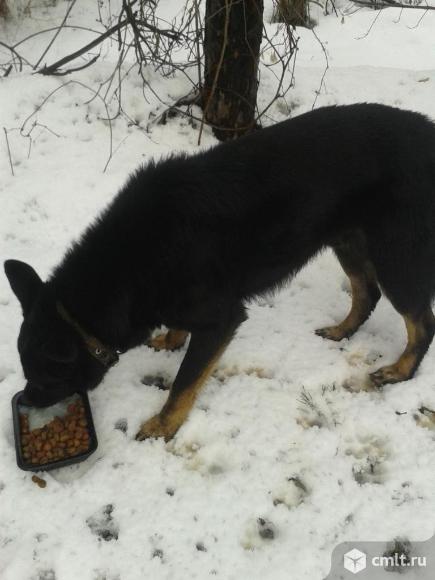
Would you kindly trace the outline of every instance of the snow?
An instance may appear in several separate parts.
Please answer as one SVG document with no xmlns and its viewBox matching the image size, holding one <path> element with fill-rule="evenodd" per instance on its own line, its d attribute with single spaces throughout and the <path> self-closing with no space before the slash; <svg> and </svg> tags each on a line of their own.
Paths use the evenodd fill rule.
<svg viewBox="0 0 435 580">
<path fill-rule="evenodd" d="M 373 392 L 358 389 L 367 373 L 398 357 L 406 342 L 403 322 L 384 298 L 374 314 L 353 338 L 336 344 L 314 336 L 313 329 L 342 320 L 350 302 L 347 279 L 328 251 L 307 266 L 283 291 L 251 303 L 249 314 L 186 422 L 172 442 L 133 440 L 139 425 L 161 408 L 167 394 L 155 386 L 161 376 L 168 383 L 174 376 L 185 352 L 155 352 L 144 346 L 126 353 L 90 398 L 99 442 L 98 451 L 84 463 L 44 474 L 48 487 L 40 489 L 16 466 L 10 400 L 24 384 L 15 344 L 22 313 L 3 275 L 0 281 L 0 580 L 186 580 L 192 578 L 321 580 L 329 573 L 331 553 L 340 541 L 377 540 L 383 545 L 399 536 L 415 541 L 426 540 L 435 532 L 431 515 L 435 509 L 435 422 L 418 411 L 423 406 L 435 410 L 435 345 L 429 350 L 414 380 Z M 132 73 L 124 80 L 123 103 L 135 126 L 122 117 L 112 121 L 114 153 L 104 173 L 109 156 L 109 128 L 102 103 L 88 89 L 112 73 L 117 47 L 106 48 L 100 61 L 71 78 L 42 77 L 27 71 L 0 79 L 0 126 L 7 129 L 15 176 L 11 174 L 5 139 L 0 134 L 1 257 L 26 260 L 44 277 L 61 258 L 67 246 L 112 197 L 137 164 L 173 151 L 197 151 L 198 130 L 179 118 L 146 129 L 150 112 L 156 112 L 155 98 L 143 99 L 139 79 Z M 380 14 L 342 4 L 339 17 L 316 12 L 316 34 L 328 52 L 329 68 L 315 105 L 372 101 L 418 110 L 435 118 L 434 13 L 428 13 L 416 27 L 421 12 L 388 10 Z M 293 115 L 312 109 L 324 70 L 326 56 L 312 31 L 301 29 L 294 87 L 286 96 Z M 0 29 L 0 37 L 11 43 L 38 27 L 47 28 L 61 21 L 68 4 L 61 0 L 56 7 L 32 7 L 32 18 L 23 17 Z M 68 30 L 44 59 L 49 63 L 89 41 L 89 32 Z M 149 71 L 150 83 L 168 101 L 186 93 L 187 83 L 181 78 L 165 80 Z M 77 24 L 96 19 L 96 2 L 78 2 L 71 18 Z M 47 35 L 40 35 L 21 48 L 34 62 L 47 45 Z M 259 100 L 264 105 L 273 93 L 272 76 L 263 69 Z M 286 107 L 278 101 L 270 112 L 274 120 L 284 119 Z M 55 92 L 35 115 L 34 111 L 55 88 L 71 79 L 78 80 Z M 22 134 L 32 129 L 33 146 L 18 130 L 29 115 Z M 200 146 L 207 147 L 215 141 L 206 129 Z M 161 10 L 171 11 L 177 2 L 166 0 Z"/>
</svg>

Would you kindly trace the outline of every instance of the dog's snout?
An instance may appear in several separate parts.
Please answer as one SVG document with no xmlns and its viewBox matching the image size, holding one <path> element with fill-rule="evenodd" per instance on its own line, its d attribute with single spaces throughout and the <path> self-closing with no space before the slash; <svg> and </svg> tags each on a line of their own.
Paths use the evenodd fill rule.
<svg viewBox="0 0 435 580">
<path fill-rule="evenodd" d="M 19 400 L 20 404 L 27 406 L 32 406 L 32 403 L 25 391 L 24 390 Z"/>
<path fill-rule="evenodd" d="M 52 404 L 51 397 L 48 397 L 46 392 L 40 385 L 36 383 L 32 383 L 28 382 L 25 387 L 24 391 L 21 397 L 20 402 L 24 405 L 35 407 L 44 407 L 48 406 Z"/>
</svg>

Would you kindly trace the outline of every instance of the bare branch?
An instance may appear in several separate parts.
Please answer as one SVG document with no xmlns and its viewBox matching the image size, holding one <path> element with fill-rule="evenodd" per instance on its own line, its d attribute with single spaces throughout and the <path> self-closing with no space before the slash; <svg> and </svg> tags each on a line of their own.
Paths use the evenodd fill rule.
<svg viewBox="0 0 435 580">
<path fill-rule="evenodd" d="M 377 21 L 381 15 L 381 11 L 378 11 L 378 12 L 373 20 L 370 25 L 367 31 L 361 36 L 357 37 L 357 40 L 361 40 L 367 37 L 370 33 Z"/>
<path fill-rule="evenodd" d="M 395 0 L 353 0 L 353 2 L 359 6 L 380 10 L 391 7 L 405 9 L 412 9 L 423 10 L 428 11 L 435 10 L 435 6 L 424 4 L 409 4 L 398 2 Z"/>
<path fill-rule="evenodd" d="M 19 63 L 19 70 L 21 73 L 23 66 L 23 62 L 27 65 L 31 66 L 29 62 L 23 56 L 18 53 L 14 47 L 15 46 L 9 45 L 7 44 L 2 41 L 0 41 L 0 46 L 2 46 L 11 52 L 13 56 L 17 58 Z"/>
<path fill-rule="evenodd" d="M 173 40 L 180 40 L 180 34 L 171 30 L 162 29 L 152 24 L 145 20 L 136 20 L 130 8 L 138 1 L 134 0 L 130 3 L 124 2 L 123 10 L 127 10 L 128 18 L 118 20 L 118 23 L 107 30 L 92 41 L 73 53 L 62 58 L 49 66 L 45 66 L 36 73 L 45 75 L 58 74 L 58 69 L 69 62 L 85 54 L 100 44 L 115 33 L 119 33 L 121 29 L 130 24 L 133 28 L 137 39 L 147 44 L 147 39 L 141 34 L 139 26 L 143 27 L 154 34 Z M 75 68 L 61 74 L 67 74 L 79 69 Z"/>
<path fill-rule="evenodd" d="M 316 33 L 314 29 L 312 29 L 312 32 L 314 36 L 320 45 L 325 57 L 325 68 L 323 72 L 319 86 L 319 87 L 316 92 L 316 96 L 315 98 L 312 106 L 312 110 L 314 109 L 319 95 L 325 83 L 325 79 L 327 74 L 327 72 L 329 69 L 329 60 L 327 51 L 325 46 Z"/>
<path fill-rule="evenodd" d="M 270 37 L 265 25 L 263 25 L 263 41 L 264 47 L 261 52 L 261 56 L 263 60 L 263 64 L 274 76 L 277 82 L 275 93 L 262 111 L 258 113 L 256 120 L 257 125 L 263 116 L 267 116 L 268 111 L 278 99 L 285 99 L 287 93 L 294 84 L 294 70 L 298 48 L 299 39 L 296 35 L 296 28 L 288 23 L 284 22 L 279 24 L 274 34 Z M 293 59 L 293 64 L 290 69 L 290 64 Z M 268 60 L 267 58 L 269 53 L 271 54 Z M 266 62 L 270 59 L 270 63 Z M 279 39 L 282 35 L 282 40 Z"/>
<path fill-rule="evenodd" d="M 55 88 L 48 94 L 28 117 L 26 117 L 19 130 L 22 136 L 30 139 L 29 148 L 29 156 L 32 142 L 31 134 L 33 129 L 40 124 L 34 121 L 30 130 L 26 127 L 29 122 L 44 106 L 55 93 L 64 88 L 72 84 L 75 84 L 91 92 L 94 96 L 100 100 L 104 107 L 106 112 L 106 118 L 100 117 L 103 121 L 108 121 L 109 131 L 109 155 L 103 170 L 105 172 L 113 155 L 113 135 L 112 124 L 107 103 L 96 91 L 84 83 L 77 80 L 70 80 Z M 58 135 L 53 132 L 57 137 Z"/>
<path fill-rule="evenodd" d="M 124 19 L 88 44 L 71 54 L 66 56 L 52 64 L 48 66 L 45 66 L 36 72 L 39 74 L 48 75 L 54 74 L 60 67 L 90 51 L 112 35 L 113 34 L 128 24 L 128 20 Z"/>
<path fill-rule="evenodd" d="M 100 55 L 101 54 L 99 54 L 95 56 L 90 60 L 84 64 L 83 65 L 68 69 L 61 71 L 55 71 L 51 73 L 54 76 L 65 76 L 72 73 L 72 72 L 76 72 L 84 69 L 94 64 L 98 59 Z"/>
<path fill-rule="evenodd" d="M 45 49 L 41 56 L 36 63 L 33 68 L 36 69 L 55 41 L 57 37 L 66 23 L 66 21 L 77 0 L 72 0 L 72 1 L 68 7 L 65 16 L 63 20 L 52 39 Z"/>
</svg>

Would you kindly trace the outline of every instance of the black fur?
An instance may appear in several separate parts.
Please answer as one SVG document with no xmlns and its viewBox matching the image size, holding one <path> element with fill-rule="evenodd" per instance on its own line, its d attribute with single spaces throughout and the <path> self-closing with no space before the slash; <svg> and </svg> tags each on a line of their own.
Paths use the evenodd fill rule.
<svg viewBox="0 0 435 580">
<path fill-rule="evenodd" d="M 209 331 L 240 319 L 246 299 L 284 283 L 324 246 L 337 245 L 351 231 L 363 237 L 368 255 L 375 268 L 380 285 L 400 313 L 418 314 L 428 307 L 435 292 L 435 126 L 422 115 L 380 105 L 362 104 L 319 109 L 190 157 L 181 155 L 138 169 L 112 203 L 67 254 L 45 285 L 41 281 L 36 292 L 34 275 L 26 282 L 16 262 L 6 270 L 17 297 L 26 296 L 25 285 L 33 284 L 31 305 L 26 297 L 19 345 L 24 371 L 30 383 L 26 391 L 33 404 L 47 404 L 78 388 L 93 388 L 106 372 L 84 349 L 81 339 L 57 315 L 53 304 L 58 299 L 86 331 L 111 347 L 125 350 L 145 342 L 152 330 L 160 325 L 196 332 Z M 59 362 L 48 345 L 61 343 L 73 358 Z M 48 382 L 57 383 L 47 396 Z M 55 360 L 58 371 L 49 370 Z"/>
</svg>

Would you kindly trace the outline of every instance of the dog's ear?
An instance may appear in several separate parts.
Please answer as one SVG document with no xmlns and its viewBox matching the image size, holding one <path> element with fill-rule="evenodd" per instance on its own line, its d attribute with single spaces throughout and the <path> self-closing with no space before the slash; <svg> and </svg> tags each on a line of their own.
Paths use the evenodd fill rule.
<svg viewBox="0 0 435 580">
<path fill-rule="evenodd" d="M 42 280 L 31 266 L 23 262 L 16 260 L 7 260 L 4 264 L 5 272 L 11 287 L 14 293 L 20 302 L 25 315 L 29 311 L 37 295 L 43 284 Z"/>
</svg>

